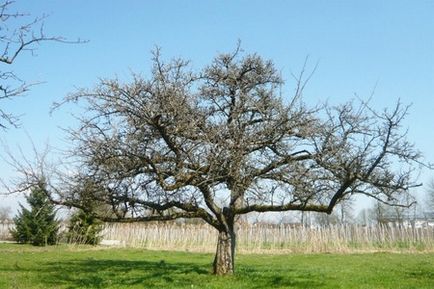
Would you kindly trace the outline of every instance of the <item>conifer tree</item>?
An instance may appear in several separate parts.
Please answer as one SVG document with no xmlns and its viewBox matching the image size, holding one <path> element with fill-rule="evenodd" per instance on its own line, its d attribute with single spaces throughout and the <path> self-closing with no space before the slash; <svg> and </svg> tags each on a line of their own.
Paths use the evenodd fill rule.
<svg viewBox="0 0 434 289">
<path fill-rule="evenodd" d="M 30 210 L 21 205 L 21 211 L 18 216 L 14 218 L 15 228 L 10 231 L 15 241 L 19 243 L 30 243 L 36 246 L 52 245 L 57 243 L 58 237 L 59 223 L 55 217 L 55 209 L 47 197 L 45 183 L 32 188 L 30 195 L 25 198 L 30 206 Z"/>
</svg>

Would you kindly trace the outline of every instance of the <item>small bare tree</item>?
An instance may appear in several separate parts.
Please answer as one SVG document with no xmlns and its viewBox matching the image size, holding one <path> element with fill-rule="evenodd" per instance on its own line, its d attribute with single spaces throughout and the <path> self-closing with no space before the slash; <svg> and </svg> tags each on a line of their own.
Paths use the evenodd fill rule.
<svg viewBox="0 0 434 289">
<path fill-rule="evenodd" d="M 376 201 L 373 207 L 373 208 L 370 209 L 370 219 L 375 222 L 376 225 L 387 225 L 389 221 L 387 209 L 389 208 L 380 202 Z"/>
<path fill-rule="evenodd" d="M 11 219 L 11 209 L 10 207 L 6 207 L 0 206 L 0 223 L 8 221 L 12 220 Z"/>
<path fill-rule="evenodd" d="M 112 222 L 137 222 L 183 218 L 201 218 L 217 230 L 218 240 L 213 272 L 220 275 L 233 273 L 236 242 L 235 224 L 239 216 L 252 212 L 309 211 L 330 213 L 337 204 L 355 194 L 367 195 L 384 203 L 390 203 L 416 185 L 412 180 L 412 169 L 419 163 L 421 156 L 406 139 L 406 133 L 399 129 L 408 109 L 399 103 L 391 110 L 375 111 L 363 102 L 349 102 L 336 107 L 322 106 L 310 108 L 302 100 L 302 92 L 306 82 L 302 72 L 298 78 L 294 96 L 281 97 L 282 79 L 271 61 L 266 61 L 256 54 L 246 55 L 238 49 L 234 53 L 218 55 L 211 64 L 198 72 L 192 71 L 188 62 L 180 59 L 166 63 L 161 60 L 158 50 L 154 53 L 152 73 L 148 80 L 136 74 L 130 84 L 114 79 L 103 80 L 93 89 L 84 89 L 70 95 L 65 101 L 84 102 L 88 110 L 83 115 L 80 128 L 71 131 L 71 136 L 76 145 L 73 154 L 79 164 L 75 174 L 64 179 L 61 186 L 51 185 L 51 198 L 55 203 L 84 208 L 86 204 L 76 188 L 90 181 L 94 190 L 85 192 L 94 200 L 111 208 L 112 214 L 100 216 L 102 220 Z M 28 177 L 23 184 L 33 181 L 28 170 L 22 170 Z"/>
<path fill-rule="evenodd" d="M 339 223 L 342 224 L 348 224 L 353 223 L 354 219 L 354 200 L 350 199 L 342 199 L 339 205 Z"/>
<path fill-rule="evenodd" d="M 426 191 L 427 195 L 426 196 L 426 208 L 429 213 L 434 216 L 434 179 L 432 179 L 429 183 L 427 188 Z"/>
<path fill-rule="evenodd" d="M 21 79 L 13 70 L 13 65 L 17 58 L 23 53 L 28 52 L 32 54 L 42 42 L 54 41 L 68 43 L 78 43 L 82 42 L 81 40 L 73 41 L 69 41 L 62 37 L 56 36 L 47 36 L 44 32 L 44 21 L 46 14 L 39 17 L 33 17 L 25 13 L 14 11 L 13 6 L 15 1 L 5 0 L 0 2 L 0 64 L 3 68 L 0 68 L 0 100 L 7 100 L 22 95 L 27 92 L 34 83 L 29 83 Z M 9 126 L 16 126 L 18 123 L 18 117 L 0 108 L 0 127 L 5 128 Z"/>
</svg>

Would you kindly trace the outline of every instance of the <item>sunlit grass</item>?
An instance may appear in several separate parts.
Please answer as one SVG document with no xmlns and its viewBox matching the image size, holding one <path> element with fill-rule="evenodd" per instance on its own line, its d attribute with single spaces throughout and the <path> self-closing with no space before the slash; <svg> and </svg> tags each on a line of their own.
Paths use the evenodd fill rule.
<svg viewBox="0 0 434 289">
<path fill-rule="evenodd" d="M 247 255 L 238 255 L 236 262 L 236 275 L 229 277 L 217 277 L 210 274 L 212 254 L 159 251 L 148 251 L 136 249 L 113 249 L 78 246 L 59 246 L 38 248 L 25 245 L 0 244 L 0 288 L 377 288 L 434 288 L 434 254 L 399 254 L 385 253 L 363 254 L 333 254 Z"/>
</svg>

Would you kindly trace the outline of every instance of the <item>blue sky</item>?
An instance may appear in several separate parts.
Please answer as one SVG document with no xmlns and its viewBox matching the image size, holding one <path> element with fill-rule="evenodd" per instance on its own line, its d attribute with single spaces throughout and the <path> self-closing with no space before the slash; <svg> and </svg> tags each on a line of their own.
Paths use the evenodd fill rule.
<svg viewBox="0 0 434 289">
<path fill-rule="evenodd" d="M 432 148 L 434 139 L 434 1 L 262 1 L 105 1 L 61 0 L 27 1 L 17 1 L 15 7 L 34 16 L 49 14 L 45 22 L 45 32 L 50 35 L 61 35 L 71 39 L 81 38 L 89 40 L 87 44 L 73 45 L 47 43 L 40 45 L 36 56 L 22 55 L 13 66 L 15 72 L 28 81 L 44 81 L 39 85 L 34 87 L 25 97 L 2 103 L 2 107 L 17 114 L 23 114 L 21 128 L 1 132 L 1 137 L 14 150 L 18 144 L 26 150 L 30 145 L 28 134 L 38 147 L 48 141 L 52 146 L 65 147 L 65 135 L 59 127 L 74 125 L 67 106 L 49 117 L 49 108 L 54 101 L 58 101 L 77 87 L 91 87 L 100 78 L 117 76 L 127 79 L 131 71 L 149 73 L 150 51 L 157 45 L 161 47 L 164 58 L 183 57 L 191 60 L 194 67 L 200 68 L 208 63 L 217 53 L 232 51 L 239 39 L 245 52 L 255 52 L 274 61 L 287 81 L 286 90 L 289 96 L 294 88 L 290 74 L 299 72 L 307 55 L 312 68 L 318 61 L 319 65 L 305 92 L 307 102 L 329 101 L 333 103 L 345 102 L 357 95 L 367 98 L 375 88 L 372 104 L 377 108 L 393 106 L 397 99 L 412 106 L 404 126 L 409 129 L 409 137 L 423 153 L 428 161 L 434 163 Z M 0 169 L 0 174 L 5 178 L 13 177 L 13 172 L 4 164 Z M 419 178 L 426 183 L 434 174 L 425 170 Z M 4 204 L 14 206 L 15 200 L 0 198 Z"/>
</svg>

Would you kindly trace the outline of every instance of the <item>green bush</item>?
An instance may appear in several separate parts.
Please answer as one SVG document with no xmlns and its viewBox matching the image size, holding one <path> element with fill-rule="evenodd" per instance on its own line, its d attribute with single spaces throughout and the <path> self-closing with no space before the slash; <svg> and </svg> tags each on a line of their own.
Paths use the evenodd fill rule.
<svg viewBox="0 0 434 289">
<path fill-rule="evenodd" d="M 103 223 L 99 220 L 93 216 L 93 214 L 86 212 L 82 210 L 78 210 L 77 212 L 73 214 L 69 222 L 68 228 L 67 239 L 69 243 L 89 244 L 96 245 L 101 241 L 101 236 L 100 234 L 103 228 Z"/>
<path fill-rule="evenodd" d="M 59 223 L 55 217 L 55 208 L 50 202 L 47 196 L 45 185 L 41 184 L 32 188 L 30 195 L 25 198 L 30 206 L 30 209 L 27 209 L 21 205 L 21 211 L 18 216 L 14 218 L 15 228 L 10 231 L 13 239 L 19 243 L 30 243 L 36 246 L 55 245 L 58 239 Z"/>
</svg>

